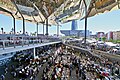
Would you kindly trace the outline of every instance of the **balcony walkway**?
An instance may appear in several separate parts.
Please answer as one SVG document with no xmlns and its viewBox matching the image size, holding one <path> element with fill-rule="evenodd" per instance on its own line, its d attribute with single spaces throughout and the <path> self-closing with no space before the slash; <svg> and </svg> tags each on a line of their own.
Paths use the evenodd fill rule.
<svg viewBox="0 0 120 80">
<path fill-rule="evenodd" d="M 61 43 L 61 41 L 58 41 L 54 42 L 43 43 L 39 44 L 41 43 L 35 44 L 33 44 L 21 46 L 16 46 L 15 48 L 13 47 L 7 47 L 3 49 L 4 48 L 0 48 L 0 56 L 2 54 L 14 52 L 28 49 L 39 47 L 43 46 L 48 45 L 54 44 Z"/>
<path fill-rule="evenodd" d="M 110 53 L 98 50 L 92 50 L 92 52 L 88 49 L 82 48 L 78 46 L 68 45 L 70 44 L 64 44 L 64 45 L 74 48 L 79 49 L 81 52 L 86 53 L 92 54 L 92 55 L 97 57 L 100 58 L 105 57 L 112 61 L 112 62 L 116 62 L 115 61 L 119 63 L 120 65 L 120 55 L 112 54 L 110 54 Z"/>
</svg>

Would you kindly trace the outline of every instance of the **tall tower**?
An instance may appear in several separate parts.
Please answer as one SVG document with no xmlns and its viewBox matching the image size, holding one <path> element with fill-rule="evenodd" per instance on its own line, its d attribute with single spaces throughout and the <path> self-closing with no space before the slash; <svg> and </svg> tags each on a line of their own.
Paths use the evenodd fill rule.
<svg viewBox="0 0 120 80">
<path fill-rule="evenodd" d="M 77 20 L 72 20 L 71 30 L 77 30 L 78 26 L 77 25 Z"/>
</svg>

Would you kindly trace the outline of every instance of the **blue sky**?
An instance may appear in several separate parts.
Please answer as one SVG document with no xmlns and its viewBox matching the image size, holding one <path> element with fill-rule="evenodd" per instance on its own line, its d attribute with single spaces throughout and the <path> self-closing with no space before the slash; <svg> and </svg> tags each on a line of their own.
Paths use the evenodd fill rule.
<svg viewBox="0 0 120 80">
<path fill-rule="evenodd" d="M 120 10 L 114 10 L 116 11 L 109 12 L 102 14 L 101 14 L 88 18 L 88 29 L 94 33 L 92 34 L 94 34 L 99 31 L 102 31 L 106 33 L 110 31 L 116 31 L 120 30 Z M 12 18 L 11 17 L 0 14 L 0 28 L 3 27 L 5 32 L 10 32 L 13 26 Z M 36 24 L 31 23 L 27 22 L 26 23 L 26 31 L 30 33 L 32 33 L 36 31 Z M 20 20 L 16 20 L 16 32 L 18 32 L 22 31 L 22 21 Z M 60 30 L 70 30 L 71 28 L 71 22 L 69 22 L 61 25 L 63 26 L 61 28 L 60 26 Z M 49 33 L 50 35 L 58 33 L 56 32 L 57 30 L 56 26 L 52 26 L 50 27 L 49 28 Z M 78 21 L 78 29 L 82 29 L 83 31 L 84 27 L 84 20 L 80 21 L 79 19 Z M 42 24 L 40 24 L 39 27 L 39 32 L 41 35 L 42 31 Z"/>
<path fill-rule="evenodd" d="M 102 31 L 106 33 L 110 31 L 116 31 L 120 30 L 120 10 L 114 10 L 116 11 L 109 12 L 102 14 L 101 14 L 88 18 L 88 29 L 92 31 L 94 33 L 99 32 L 97 31 Z M 82 21 L 79 20 L 79 29 L 84 29 L 84 20 Z"/>
</svg>

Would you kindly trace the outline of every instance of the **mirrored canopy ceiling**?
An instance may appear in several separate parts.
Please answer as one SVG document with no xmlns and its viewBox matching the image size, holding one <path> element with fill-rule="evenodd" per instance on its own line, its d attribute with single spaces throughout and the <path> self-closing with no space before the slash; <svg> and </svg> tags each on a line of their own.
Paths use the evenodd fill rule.
<svg viewBox="0 0 120 80">
<path fill-rule="evenodd" d="M 14 16 L 16 19 L 23 20 L 24 17 L 25 21 L 36 23 L 43 23 L 48 19 L 50 25 L 58 25 L 60 23 L 65 23 L 74 20 L 79 19 L 83 19 L 87 16 L 89 17 L 94 16 L 98 14 L 110 11 L 115 10 L 120 8 L 120 0 L 0 0 L 0 14 L 3 14 L 9 16 Z M 87 8 L 87 14 L 86 16 L 85 13 L 85 4 Z"/>
</svg>

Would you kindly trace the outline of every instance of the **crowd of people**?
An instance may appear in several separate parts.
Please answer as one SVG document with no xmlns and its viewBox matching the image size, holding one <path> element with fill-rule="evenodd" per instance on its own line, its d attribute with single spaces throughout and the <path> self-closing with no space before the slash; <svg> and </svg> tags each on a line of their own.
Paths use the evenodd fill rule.
<svg viewBox="0 0 120 80">
<path fill-rule="evenodd" d="M 19 79 L 23 80 L 26 79 L 30 80 L 34 80 L 35 78 L 38 74 L 41 68 L 45 63 L 46 62 L 48 61 L 49 57 L 52 53 L 52 51 L 53 49 L 54 50 L 54 46 L 51 50 L 51 46 L 47 47 L 49 46 L 44 46 L 44 49 L 43 47 L 36 49 L 37 53 L 36 53 L 38 57 L 39 58 L 34 58 L 33 53 L 33 49 L 31 49 L 23 51 L 16 52 L 16 54 L 11 58 L 9 59 L 11 60 L 10 63 L 6 64 L 2 66 L 4 70 L 2 73 L 0 71 L 1 78 L 2 80 L 15 79 L 13 80 Z M 41 56 L 41 54 L 46 54 L 43 56 Z"/>
<path fill-rule="evenodd" d="M 91 45 L 90 47 L 90 45 L 86 45 L 86 47 L 85 48 L 81 46 L 83 45 L 77 45 L 77 43 L 75 43 L 71 44 L 75 46 L 79 46 L 81 48 L 87 49 L 86 50 L 82 50 L 82 53 L 80 54 L 87 54 L 85 55 L 88 59 L 89 57 L 88 61 L 87 58 L 84 62 L 86 62 L 87 59 L 87 62 L 92 63 L 93 64 L 94 62 L 94 66 L 92 65 L 94 71 L 95 69 L 95 73 L 101 78 L 105 78 L 109 80 L 113 80 L 117 78 L 118 78 L 118 80 L 120 79 L 120 65 L 118 61 L 119 60 L 114 59 L 114 60 L 109 58 L 109 57 L 102 55 L 102 52 L 98 52 L 100 51 L 96 52 L 95 49 L 95 45 Z M 87 68 L 90 68 L 90 64 L 88 65 L 89 67 Z M 70 44 L 71 45 L 70 43 L 67 44 Z M 94 72 L 93 70 L 92 72 Z M 97 54 L 98 53 L 100 54 Z"/>
<path fill-rule="evenodd" d="M 6 63 L 4 70 L 4 74 L 1 74 L 1 79 L 3 80 L 7 80 L 10 78 L 16 80 L 16 79 L 23 80 L 37 80 L 37 77 L 40 76 L 40 80 L 98 80 L 96 79 L 104 80 L 102 79 L 111 80 L 115 80 L 117 76 L 119 76 L 120 75 L 119 70 L 120 67 L 118 63 L 114 63 L 110 61 L 106 58 L 101 58 L 93 55 L 87 52 L 82 51 L 73 49 L 71 48 L 68 49 L 68 47 L 61 45 L 60 45 L 56 47 L 51 46 L 47 46 L 40 49 L 39 47 L 37 50 L 38 59 L 37 57 L 36 60 L 33 56 L 33 50 L 24 51 L 16 53 L 16 54 L 11 60 L 15 63 L 11 65 L 7 65 Z M 78 55 L 75 54 L 78 53 Z"/>
</svg>

